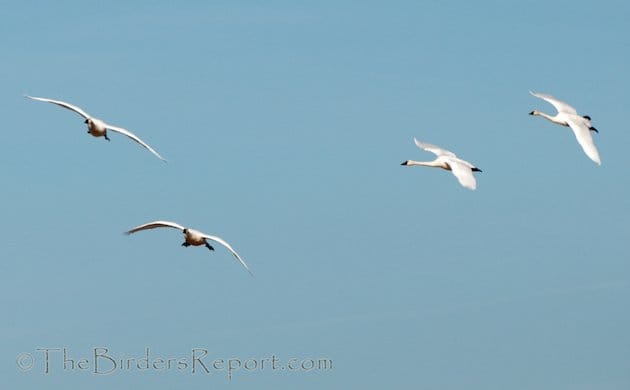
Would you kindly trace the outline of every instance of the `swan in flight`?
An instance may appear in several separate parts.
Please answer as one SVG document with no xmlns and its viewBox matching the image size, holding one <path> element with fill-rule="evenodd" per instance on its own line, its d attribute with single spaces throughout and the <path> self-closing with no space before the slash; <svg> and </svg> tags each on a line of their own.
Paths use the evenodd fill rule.
<svg viewBox="0 0 630 390">
<path fill-rule="evenodd" d="M 411 160 L 407 160 L 400 165 L 407 166 L 423 166 L 436 167 L 451 171 L 458 180 L 461 185 L 472 190 L 476 190 L 476 181 L 473 172 L 482 172 L 481 170 L 470 163 L 457 157 L 454 153 L 436 146 L 426 143 L 421 142 L 414 138 L 415 144 L 420 148 L 435 154 L 437 157 L 434 161 L 426 162 L 422 162 Z"/>
<path fill-rule="evenodd" d="M 158 220 L 135 227 L 124 233 L 128 235 L 139 231 L 163 227 L 168 227 L 178 229 L 183 232 L 185 240 L 181 245 L 187 247 L 191 245 L 196 246 L 205 245 L 210 251 L 215 249 L 209 244 L 207 240 L 211 240 L 220 244 L 227 248 L 232 254 L 244 267 L 253 277 L 253 274 L 247 265 L 233 248 L 224 240 L 219 237 L 206 234 L 192 229 L 186 228 L 176 223 L 167 221 L 160 221 Z"/>
<path fill-rule="evenodd" d="M 553 105 L 558 112 L 555 117 L 536 110 L 530 112 L 530 115 L 540 116 L 554 123 L 571 128 L 578 142 L 587 156 L 593 161 L 601 166 L 601 160 L 597 148 L 596 148 L 590 132 L 593 131 L 598 133 L 598 130 L 592 126 L 590 117 L 578 115 L 576 109 L 566 103 L 559 100 L 550 95 L 543 94 L 530 91 L 530 94 L 544 100 Z"/>
<path fill-rule="evenodd" d="M 39 101 L 52 103 L 75 112 L 80 115 L 85 119 L 84 123 L 87 124 L 88 129 L 88 133 L 95 137 L 99 137 L 103 136 L 106 140 L 110 140 L 106 133 L 108 129 L 127 136 L 147 149 L 160 159 L 166 162 L 166 160 L 160 154 L 134 134 L 123 128 L 112 126 L 99 119 L 92 117 L 80 108 L 71 104 L 61 101 L 25 95 L 28 98 Z"/>
</svg>

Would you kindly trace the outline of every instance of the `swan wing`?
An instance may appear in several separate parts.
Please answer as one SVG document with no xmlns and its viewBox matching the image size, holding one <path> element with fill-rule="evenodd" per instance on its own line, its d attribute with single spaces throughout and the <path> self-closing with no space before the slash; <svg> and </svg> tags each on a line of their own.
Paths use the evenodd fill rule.
<svg viewBox="0 0 630 390">
<path fill-rule="evenodd" d="M 168 227 L 178 229 L 183 231 L 185 228 L 177 223 L 166 221 L 157 220 L 152 222 L 147 223 L 135 227 L 124 233 L 128 235 L 139 231 L 163 227 Z"/>
<path fill-rule="evenodd" d="M 134 134 L 131 132 L 123 128 L 113 126 L 106 124 L 107 128 L 113 131 L 124 135 L 128 137 L 147 149 L 160 159 L 166 162 L 167 160 L 163 158 L 160 154 Z"/>
<path fill-rule="evenodd" d="M 462 161 L 456 160 L 449 160 L 448 163 L 454 176 L 456 177 L 461 185 L 472 190 L 476 190 L 476 180 L 474 176 L 471 168 Z"/>
<path fill-rule="evenodd" d="M 249 273 L 253 276 L 252 272 L 244 261 L 232 247 L 226 241 L 219 237 L 205 234 L 206 233 L 202 233 L 202 236 L 207 239 L 214 241 L 222 245 L 228 249 L 232 254 L 243 266 Z"/>
<path fill-rule="evenodd" d="M 536 93 L 531 91 L 529 92 L 534 96 L 540 98 L 546 101 L 554 106 L 558 112 L 562 112 L 570 114 L 574 114 L 577 115 L 577 111 L 573 107 L 566 103 L 557 99 L 550 95 L 540 93 Z"/>
<path fill-rule="evenodd" d="M 583 118 L 571 118 L 567 120 L 570 127 L 573 131 L 576 138 L 578 142 L 587 156 L 593 161 L 599 165 L 601 165 L 601 160 L 597 149 L 592 138 L 592 136 L 588 126 L 585 120 L 579 120 Z"/>
<path fill-rule="evenodd" d="M 422 149 L 426 151 L 433 153 L 438 156 L 444 156 L 457 157 L 454 153 L 431 144 L 422 142 L 414 138 L 415 145 Z"/>
<path fill-rule="evenodd" d="M 75 112 L 82 116 L 85 119 L 89 119 L 90 115 L 80 108 L 76 106 L 62 101 L 45 98 L 37 97 L 33 97 L 28 95 L 24 95 L 24 96 L 33 100 L 52 103 L 57 105 Z"/>
</svg>

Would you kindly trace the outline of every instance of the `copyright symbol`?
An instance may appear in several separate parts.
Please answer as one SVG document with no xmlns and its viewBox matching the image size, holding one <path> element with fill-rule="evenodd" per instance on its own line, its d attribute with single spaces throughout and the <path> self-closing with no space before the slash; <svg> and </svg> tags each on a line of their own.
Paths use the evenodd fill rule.
<svg viewBox="0 0 630 390">
<path fill-rule="evenodd" d="M 32 355 L 28 353 L 22 353 L 17 356 L 16 361 L 17 366 L 23 373 L 32 369 L 34 365 L 34 359 Z"/>
</svg>

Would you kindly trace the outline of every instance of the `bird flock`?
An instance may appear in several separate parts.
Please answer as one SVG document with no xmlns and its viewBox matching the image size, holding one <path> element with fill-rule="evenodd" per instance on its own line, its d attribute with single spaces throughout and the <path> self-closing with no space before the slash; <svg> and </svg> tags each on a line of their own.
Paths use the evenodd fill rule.
<svg viewBox="0 0 630 390">
<path fill-rule="evenodd" d="M 128 235 L 139 231 L 163 227 L 168 227 L 181 230 L 184 235 L 185 240 L 182 246 L 186 247 L 191 246 L 199 246 L 203 245 L 210 250 L 215 250 L 208 242 L 209 240 L 220 244 L 229 250 L 232 254 L 253 277 L 253 274 L 249 267 L 229 243 L 220 237 L 209 235 L 193 229 L 187 228 L 173 222 L 159 220 L 140 225 L 125 232 Z M 134 134 L 126 129 L 110 125 L 99 119 L 92 117 L 79 107 L 63 101 L 25 95 L 27 98 L 39 101 L 51 103 L 75 112 L 83 117 L 88 128 L 88 133 L 95 137 L 104 137 L 106 140 L 111 141 L 107 135 L 107 130 L 111 130 L 117 133 L 123 134 L 136 142 L 148 150 L 161 160 L 165 162 L 167 161 L 154 149 Z"/>
<path fill-rule="evenodd" d="M 592 137 L 591 132 L 599 133 L 596 128 L 592 126 L 590 116 L 580 116 L 573 107 L 566 103 L 550 95 L 538 93 L 530 91 L 530 94 L 544 100 L 553 105 L 558 112 L 555 117 L 537 110 L 530 111 L 530 115 L 535 116 L 540 116 L 554 123 L 571 128 L 578 142 L 587 156 L 598 165 L 601 165 L 601 160 L 599 154 Z M 437 157 L 434 161 L 424 162 L 409 160 L 404 161 L 401 165 L 406 166 L 425 166 L 441 168 L 452 172 L 462 186 L 472 190 L 476 190 L 476 180 L 472 172 L 482 172 L 481 170 L 469 162 L 458 158 L 454 153 L 436 146 L 426 143 L 414 139 L 416 145 L 420 148 L 429 152 L 434 153 Z"/>
<path fill-rule="evenodd" d="M 556 124 L 571 128 L 579 144 L 587 156 L 597 164 L 601 166 L 601 160 L 597 149 L 594 143 L 591 132 L 599 132 L 596 128 L 592 126 L 590 117 L 585 115 L 579 115 L 575 109 L 568 104 L 549 95 L 529 91 L 534 96 L 544 100 L 554 106 L 558 113 L 554 116 L 535 110 L 529 113 L 533 116 L 540 116 Z M 452 172 L 462 186 L 472 190 L 477 188 L 474 172 L 483 172 L 477 166 L 460 158 L 452 152 L 432 144 L 413 139 L 417 147 L 436 155 L 434 161 L 424 161 L 406 160 L 400 165 L 407 166 L 423 166 L 440 168 Z M 204 246 L 212 252 L 214 248 L 208 241 L 217 243 L 225 247 L 244 268 L 253 276 L 252 272 L 247 264 L 228 242 L 217 236 L 210 235 L 169 221 L 156 220 L 132 228 L 124 233 L 129 235 L 140 231 L 166 227 L 180 230 L 184 236 L 184 241 L 181 245 L 185 247 L 191 246 Z M 157 151 L 133 133 L 127 129 L 111 125 L 97 118 L 92 117 L 80 107 L 63 101 L 25 95 L 29 99 L 54 104 L 74 112 L 83 117 L 88 129 L 87 133 L 95 137 L 103 137 L 109 141 L 108 130 L 125 136 L 139 144 L 161 160 L 167 162 Z"/>
</svg>

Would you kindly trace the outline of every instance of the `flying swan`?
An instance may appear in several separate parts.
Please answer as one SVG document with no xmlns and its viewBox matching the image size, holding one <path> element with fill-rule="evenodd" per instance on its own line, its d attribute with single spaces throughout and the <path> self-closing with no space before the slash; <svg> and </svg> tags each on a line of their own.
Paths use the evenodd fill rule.
<svg viewBox="0 0 630 390">
<path fill-rule="evenodd" d="M 158 220 L 135 227 L 124 233 L 128 235 L 139 231 L 163 227 L 168 227 L 181 230 L 184 234 L 185 242 L 180 245 L 187 247 L 191 245 L 196 246 L 205 245 L 210 251 L 215 249 L 206 241 L 209 240 L 219 243 L 228 249 L 233 255 L 245 268 L 253 277 L 253 274 L 247 265 L 233 248 L 225 241 L 219 237 L 206 234 L 192 229 L 186 228 L 176 223 L 167 221 L 160 221 Z"/>
<path fill-rule="evenodd" d="M 411 160 L 404 161 L 401 165 L 408 166 L 427 166 L 440 168 L 451 171 L 458 180 L 461 185 L 472 190 L 476 190 L 476 181 L 473 172 L 482 172 L 481 170 L 470 163 L 457 157 L 454 153 L 436 146 L 426 143 L 421 142 L 414 138 L 415 145 L 424 150 L 435 154 L 437 157 L 434 161 L 426 162 L 422 162 Z"/>
<path fill-rule="evenodd" d="M 566 103 L 559 100 L 550 95 L 543 94 L 530 91 L 533 96 L 543 99 L 554 106 L 558 112 L 555 117 L 536 110 L 530 112 L 530 115 L 540 116 L 554 123 L 564 126 L 571 127 L 578 142 L 587 156 L 593 161 L 601 166 L 601 160 L 591 135 L 590 131 L 598 132 L 598 130 L 591 125 L 591 118 L 588 116 L 580 116 L 574 108 Z"/>
<path fill-rule="evenodd" d="M 112 126 L 99 119 L 92 117 L 80 108 L 71 104 L 61 101 L 44 98 L 25 95 L 28 98 L 39 101 L 52 103 L 75 112 L 80 115 L 85 119 L 84 123 L 87 124 L 88 129 L 88 133 L 95 137 L 99 137 L 103 136 L 106 140 L 110 140 L 106 133 L 108 129 L 127 136 L 147 149 L 160 159 L 166 162 L 164 158 L 151 147 L 134 134 L 123 128 Z"/>
</svg>

